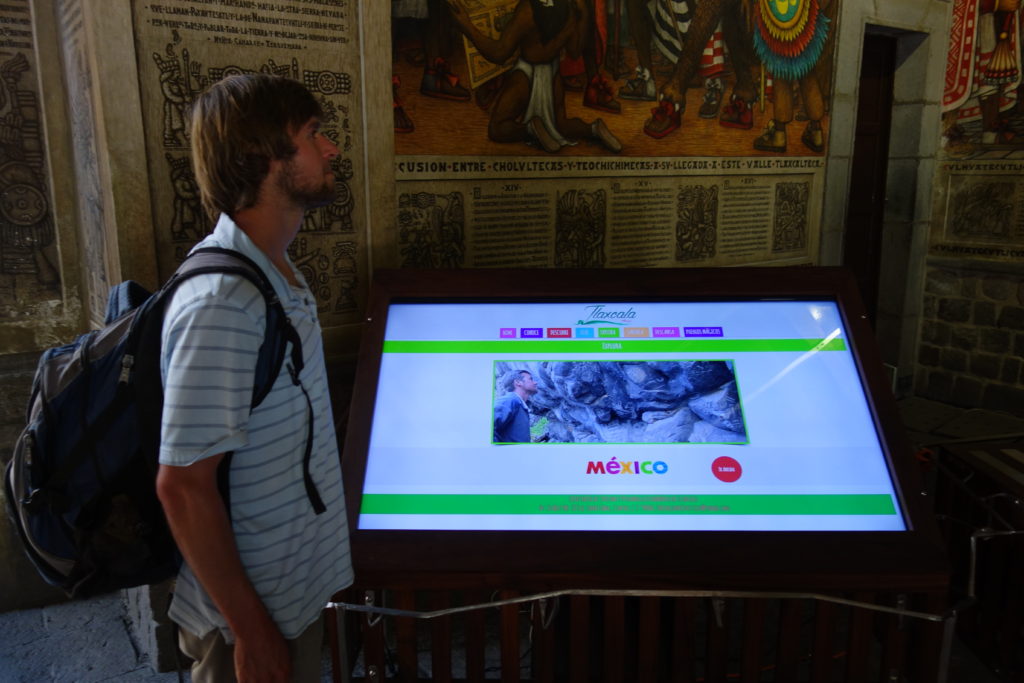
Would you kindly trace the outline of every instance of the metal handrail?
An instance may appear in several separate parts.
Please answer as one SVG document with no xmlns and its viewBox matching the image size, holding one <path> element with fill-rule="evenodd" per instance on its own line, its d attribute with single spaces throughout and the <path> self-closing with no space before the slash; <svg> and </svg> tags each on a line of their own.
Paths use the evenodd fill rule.
<svg viewBox="0 0 1024 683">
<path fill-rule="evenodd" d="M 964 605 L 958 604 L 941 614 L 937 614 L 848 599 L 822 593 L 715 590 L 618 590 L 596 589 L 564 589 L 456 607 L 425 611 L 390 608 L 376 605 L 374 591 L 364 592 L 364 605 L 330 601 L 325 608 L 335 610 L 340 637 L 337 646 L 344 649 L 344 620 L 341 613 L 349 611 L 367 614 L 367 625 L 372 627 L 385 616 L 429 620 L 484 609 L 536 602 L 544 605 L 550 600 L 567 597 L 710 598 L 715 601 L 728 598 L 747 599 L 754 598 L 812 600 L 875 611 L 907 618 L 919 619 L 943 625 L 943 633 L 939 655 L 938 683 L 947 683 L 953 641 L 958 610 Z M 346 656 L 342 651 L 341 682 L 346 683 L 350 680 Z M 367 679 L 373 681 L 379 680 L 379 672 L 367 671 Z"/>
</svg>

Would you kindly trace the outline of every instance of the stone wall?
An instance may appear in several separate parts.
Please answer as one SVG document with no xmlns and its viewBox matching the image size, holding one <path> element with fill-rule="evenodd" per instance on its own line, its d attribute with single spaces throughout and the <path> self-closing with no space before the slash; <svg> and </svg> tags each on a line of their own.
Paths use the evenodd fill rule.
<svg viewBox="0 0 1024 683">
<path fill-rule="evenodd" d="M 915 393 L 924 397 L 968 408 L 984 408 L 1024 416 L 1024 278 L 1019 266 L 988 269 L 985 265 L 946 265 L 932 263 L 927 270 Z"/>
<path fill-rule="evenodd" d="M 89 240 L 79 236 L 80 219 L 78 200 L 86 198 L 75 185 L 76 158 L 70 130 L 77 113 L 69 107 L 65 89 L 50 85 L 64 83 L 57 4 L 69 11 L 81 4 L 77 0 L 58 3 L 39 0 L 4 0 L 0 7 L 0 62 L 8 97 L 0 96 L 0 135 L 0 162 L 7 181 L 0 180 L 0 193 L 26 201 L 6 201 L 0 212 L 0 281 L 0 441 L 0 467 L 10 459 L 16 438 L 25 425 L 25 414 L 36 364 L 43 349 L 66 342 L 85 329 L 87 307 L 81 275 L 92 278 L 97 265 L 85 258 L 80 246 Z M 39 606 L 63 599 L 63 593 L 47 585 L 35 571 L 7 514 L 0 513 L 0 611 Z M 68 11 L 60 18 L 74 24 L 75 12 Z M 0 488 L 0 510 L 7 506 Z"/>
</svg>

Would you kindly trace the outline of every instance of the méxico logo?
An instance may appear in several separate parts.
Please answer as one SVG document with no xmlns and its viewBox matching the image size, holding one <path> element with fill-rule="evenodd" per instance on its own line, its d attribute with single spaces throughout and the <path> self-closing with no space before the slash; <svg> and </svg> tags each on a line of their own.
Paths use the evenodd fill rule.
<svg viewBox="0 0 1024 683">
<path fill-rule="evenodd" d="M 612 475 L 629 474 L 666 474 L 668 470 L 668 464 L 663 461 L 619 461 L 614 455 L 608 462 L 596 461 L 588 461 L 587 465 L 586 474 L 608 474 Z"/>
<path fill-rule="evenodd" d="M 606 324 L 624 325 L 636 322 L 637 313 L 631 306 L 625 309 L 610 307 L 604 304 L 594 304 L 585 307 L 584 317 L 578 320 L 577 325 Z"/>
</svg>

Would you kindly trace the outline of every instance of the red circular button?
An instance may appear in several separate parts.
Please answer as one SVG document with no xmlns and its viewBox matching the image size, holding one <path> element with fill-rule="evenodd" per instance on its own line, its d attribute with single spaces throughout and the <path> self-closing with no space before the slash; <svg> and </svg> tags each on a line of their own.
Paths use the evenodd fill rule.
<svg viewBox="0 0 1024 683">
<path fill-rule="evenodd" d="M 738 461 L 730 457 L 723 456 L 714 460 L 712 464 L 712 472 L 715 477 L 723 482 L 730 483 L 737 481 L 742 476 L 742 468 Z"/>
</svg>

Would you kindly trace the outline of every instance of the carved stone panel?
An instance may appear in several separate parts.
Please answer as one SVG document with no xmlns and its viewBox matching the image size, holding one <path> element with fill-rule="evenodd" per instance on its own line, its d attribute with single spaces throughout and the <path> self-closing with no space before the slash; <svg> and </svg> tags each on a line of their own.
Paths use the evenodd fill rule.
<svg viewBox="0 0 1024 683">
<path fill-rule="evenodd" d="M 337 181 L 335 202 L 310 212 L 289 253 L 317 296 L 324 327 L 354 322 L 368 282 L 365 229 L 360 220 L 364 190 L 360 95 L 357 9 L 351 0 L 304 0 L 297 2 L 220 3 L 209 0 L 165 0 L 161 2 L 132 2 L 152 198 L 155 239 L 161 279 L 168 277 L 196 242 L 211 231 L 214 223 L 203 213 L 189 155 L 188 110 L 198 94 L 212 83 L 231 74 L 258 72 L 279 74 L 303 82 L 318 99 L 324 111 L 322 130 L 342 151 L 334 162 Z"/>
<path fill-rule="evenodd" d="M 0 303 L 0 321 L 25 319 L 50 306 L 60 298 L 60 274 L 51 195 L 46 164 L 46 149 L 41 118 L 39 77 L 37 70 L 29 0 L 8 0 L 0 5 Z"/>
</svg>

